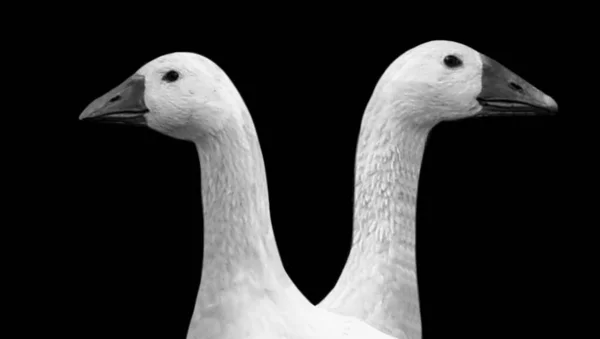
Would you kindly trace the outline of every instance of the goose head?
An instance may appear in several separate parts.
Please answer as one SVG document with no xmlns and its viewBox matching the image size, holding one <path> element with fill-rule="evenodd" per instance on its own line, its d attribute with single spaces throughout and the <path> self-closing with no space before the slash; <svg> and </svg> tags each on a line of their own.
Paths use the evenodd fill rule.
<svg viewBox="0 0 600 339">
<path fill-rule="evenodd" d="M 430 41 L 414 48 L 401 55 L 388 69 L 382 79 L 381 93 L 394 105 L 412 106 L 417 109 L 398 109 L 394 111 L 402 112 L 407 120 L 420 124 L 430 124 L 445 120 L 452 120 L 476 116 L 507 114 L 543 114 L 556 112 L 558 108 L 554 100 L 496 61 L 462 44 L 449 41 Z"/>
<path fill-rule="evenodd" d="M 80 116 L 80 120 L 85 120 L 142 126 L 146 126 L 163 134 L 179 139 L 193 141 L 217 133 L 229 120 L 241 118 L 243 103 L 228 77 L 215 63 L 200 55 L 184 52 L 178 52 L 165 55 L 150 61 L 117 87 L 90 103 Z"/>
</svg>

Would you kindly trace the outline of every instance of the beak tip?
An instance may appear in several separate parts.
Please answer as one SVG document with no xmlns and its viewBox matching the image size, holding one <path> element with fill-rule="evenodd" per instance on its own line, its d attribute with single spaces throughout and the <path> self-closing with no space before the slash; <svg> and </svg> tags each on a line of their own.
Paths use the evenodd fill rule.
<svg viewBox="0 0 600 339">
<path fill-rule="evenodd" d="M 89 110 L 85 110 L 80 114 L 78 119 L 81 121 L 86 119 L 90 117 L 91 113 L 87 111 Z"/>
<path fill-rule="evenodd" d="M 544 96 L 544 101 L 546 105 L 547 108 L 553 113 L 557 113 L 558 111 L 558 106 L 555 100 L 551 97 L 547 95 Z"/>
</svg>

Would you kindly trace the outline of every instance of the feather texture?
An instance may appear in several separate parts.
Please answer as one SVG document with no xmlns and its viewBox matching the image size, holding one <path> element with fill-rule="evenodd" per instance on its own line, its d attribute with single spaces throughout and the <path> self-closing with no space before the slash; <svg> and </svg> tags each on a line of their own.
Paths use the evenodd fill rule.
<svg viewBox="0 0 600 339">
<path fill-rule="evenodd" d="M 204 209 L 204 242 L 201 281 L 187 336 L 191 339 L 392 339 L 353 317 L 340 315 L 315 307 L 299 291 L 286 273 L 279 256 L 271 224 L 265 167 L 256 131 L 249 113 L 240 95 L 224 72 L 208 59 L 191 53 L 174 53 L 159 58 L 142 67 L 134 77 L 92 103 L 81 115 L 81 119 L 123 119 L 123 114 L 114 114 L 126 109 L 136 115 L 136 124 L 145 121 L 147 126 L 169 136 L 194 142 L 199 156 L 201 171 L 201 190 Z M 178 74 L 165 81 L 163 74 Z M 118 120 L 126 123 L 134 120 Z"/>
<path fill-rule="evenodd" d="M 464 45 L 448 41 L 431 41 L 409 50 L 394 61 L 384 73 L 376 87 L 363 116 L 356 154 L 353 241 L 348 261 L 335 287 L 318 306 L 344 315 L 357 317 L 378 330 L 396 337 L 416 339 L 421 337 L 421 324 L 416 261 L 416 205 L 419 174 L 428 134 L 435 125 L 441 121 L 465 118 L 481 114 L 508 113 L 503 105 L 508 102 L 520 112 L 554 112 L 558 108 L 553 100 L 493 60 Z M 458 62 L 446 64 L 449 55 Z M 515 83 L 526 90 L 515 90 Z"/>
</svg>

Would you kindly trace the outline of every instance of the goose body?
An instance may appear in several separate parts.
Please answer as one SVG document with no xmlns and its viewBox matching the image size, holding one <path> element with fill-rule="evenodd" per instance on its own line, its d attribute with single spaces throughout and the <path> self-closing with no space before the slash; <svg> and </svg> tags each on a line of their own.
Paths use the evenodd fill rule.
<svg viewBox="0 0 600 339">
<path fill-rule="evenodd" d="M 548 113 L 558 110 L 554 100 L 493 60 L 464 45 L 449 41 L 431 41 L 409 50 L 394 61 L 381 77 L 367 106 L 362 121 L 356 154 L 353 240 L 350 254 L 345 267 L 335 287 L 318 306 L 348 316 L 355 316 L 381 331 L 399 338 L 421 338 L 421 327 L 415 251 L 416 239 L 415 225 L 418 178 L 428 133 L 440 121 L 496 114 L 511 114 Z"/>
<path fill-rule="evenodd" d="M 285 271 L 278 253 L 270 220 L 268 195 L 264 164 L 258 139 L 251 117 L 240 95 L 225 73 L 213 62 L 202 56 L 191 53 L 173 53 L 155 59 L 144 66 L 122 84 L 90 104 L 81 115 L 80 119 L 120 123 L 146 126 L 171 137 L 190 141 L 196 145 L 201 165 L 201 189 L 204 208 L 204 252 L 200 286 L 187 337 L 191 339 L 337 339 L 386 339 L 390 338 L 355 318 L 336 314 L 316 307 L 309 302 L 295 286 Z"/>
</svg>

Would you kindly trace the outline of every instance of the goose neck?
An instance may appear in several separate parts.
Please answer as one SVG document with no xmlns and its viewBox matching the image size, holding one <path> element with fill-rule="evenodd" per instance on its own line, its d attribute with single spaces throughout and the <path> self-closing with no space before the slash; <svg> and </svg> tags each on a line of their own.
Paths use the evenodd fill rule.
<svg viewBox="0 0 600 339">
<path fill-rule="evenodd" d="M 248 127 L 232 124 L 196 143 L 201 167 L 201 186 L 203 207 L 204 235 L 203 265 L 200 292 L 209 294 L 239 285 L 250 284 L 267 287 L 276 290 L 278 285 L 289 280 L 280 260 L 271 225 L 265 169 L 259 144 L 253 126 Z"/>
<path fill-rule="evenodd" d="M 355 189 L 353 249 L 363 252 L 378 252 L 400 247 L 414 254 L 416 240 L 415 235 L 416 204 L 419 175 L 427 137 L 433 125 L 417 124 L 409 117 L 391 113 L 380 115 L 379 119 L 365 122 L 360 134 L 356 160 L 355 177 Z"/>
</svg>

